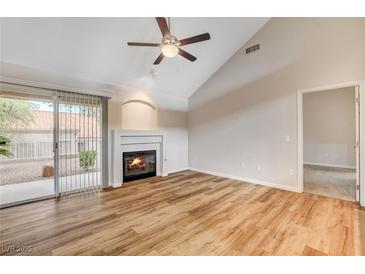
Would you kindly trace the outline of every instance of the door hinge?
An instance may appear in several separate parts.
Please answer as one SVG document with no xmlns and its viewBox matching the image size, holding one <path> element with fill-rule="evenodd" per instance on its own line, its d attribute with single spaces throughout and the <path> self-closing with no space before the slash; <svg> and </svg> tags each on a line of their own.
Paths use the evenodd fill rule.
<svg viewBox="0 0 365 274">
<path fill-rule="evenodd" d="M 356 97 L 355 100 L 356 103 L 359 103 L 360 102 L 360 98 L 358 97 Z"/>
<path fill-rule="evenodd" d="M 360 185 L 356 185 L 356 190 L 360 190 Z"/>
</svg>

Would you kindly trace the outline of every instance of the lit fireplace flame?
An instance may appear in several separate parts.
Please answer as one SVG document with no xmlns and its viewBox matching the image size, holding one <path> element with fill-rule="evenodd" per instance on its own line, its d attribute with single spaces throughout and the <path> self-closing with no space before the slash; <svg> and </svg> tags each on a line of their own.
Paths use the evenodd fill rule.
<svg viewBox="0 0 365 274">
<path fill-rule="evenodd" d="M 134 157 L 132 161 L 130 161 L 128 167 L 132 169 L 137 169 L 144 168 L 145 166 L 145 164 L 140 157 Z"/>
<path fill-rule="evenodd" d="M 131 164 L 132 165 L 138 165 L 142 162 L 140 158 L 139 157 L 135 157 L 137 158 L 134 158 Z"/>
</svg>

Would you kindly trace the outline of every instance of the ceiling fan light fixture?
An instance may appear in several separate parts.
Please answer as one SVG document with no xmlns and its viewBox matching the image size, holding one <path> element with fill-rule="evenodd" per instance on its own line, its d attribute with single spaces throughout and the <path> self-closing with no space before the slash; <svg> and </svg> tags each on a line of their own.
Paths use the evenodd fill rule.
<svg viewBox="0 0 365 274">
<path fill-rule="evenodd" d="M 156 17 L 157 23 L 162 35 L 162 42 L 160 43 L 131 42 L 127 42 L 128 46 L 133 46 L 156 47 L 161 47 L 161 52 L 157 58 L 153 63 L 153 65 L 159 65 L 165 57 L 171 58 L 179 55 L 183 57 L 192 62 L 194 62 L 197 58 L 184 50 L 180 47 L 187 45 L 200 42 L 205 41 L 210 39 L 210 33 L 205 33 L 187 38 L 179 40 L 171 34 L 170 23 L 170 19 L 166 20 L 166 18 L 162 17 Z"/>
<path fill-rule="evenodd" d="M 168 44 L 166 44 L 162 46 L 161 51 L 164 56 L 167 57 L 171 58 L 176 56 L 177 55 L 179 51 L 178 47 L 177 47 L 174 45 Z"/>
</svg>

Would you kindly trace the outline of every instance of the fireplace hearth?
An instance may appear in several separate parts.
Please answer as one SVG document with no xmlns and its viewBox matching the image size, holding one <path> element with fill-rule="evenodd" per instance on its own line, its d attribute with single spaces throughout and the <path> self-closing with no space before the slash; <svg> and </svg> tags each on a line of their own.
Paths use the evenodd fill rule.
<svg viewBox="0 0 365 274">
<path fill-rule="evenodd" d="M 125 182 L 132 181 L 145 178 L 156 176 L 156 150 L 149 150 L 147 151 L 141 151 L 123 152 L 123 181 Z"/>
</svg>

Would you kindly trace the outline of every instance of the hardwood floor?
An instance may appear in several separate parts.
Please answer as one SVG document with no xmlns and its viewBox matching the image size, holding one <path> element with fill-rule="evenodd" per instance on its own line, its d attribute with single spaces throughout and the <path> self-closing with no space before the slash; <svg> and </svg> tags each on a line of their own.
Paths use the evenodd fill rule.
<svg viewBox="0 0 365 274">
<path fill-rule="evenodd" d="M 48 200 L 0 210 L 1 225 L 0 230 L 1 255 L 241 255 L 357 255 L 364 254 L 365 235 L 365 211 L 353 203 L 306 193 L 294 193 L 199 173 L 186 170 L 163 178 L 155 178 L 127 184 L 120 188 L 82 195 L 77 197 L 64 197 L 59 200 Z M 31 245 L 32 252 L 15 252 L 9 246 Z"/>
</svg>

